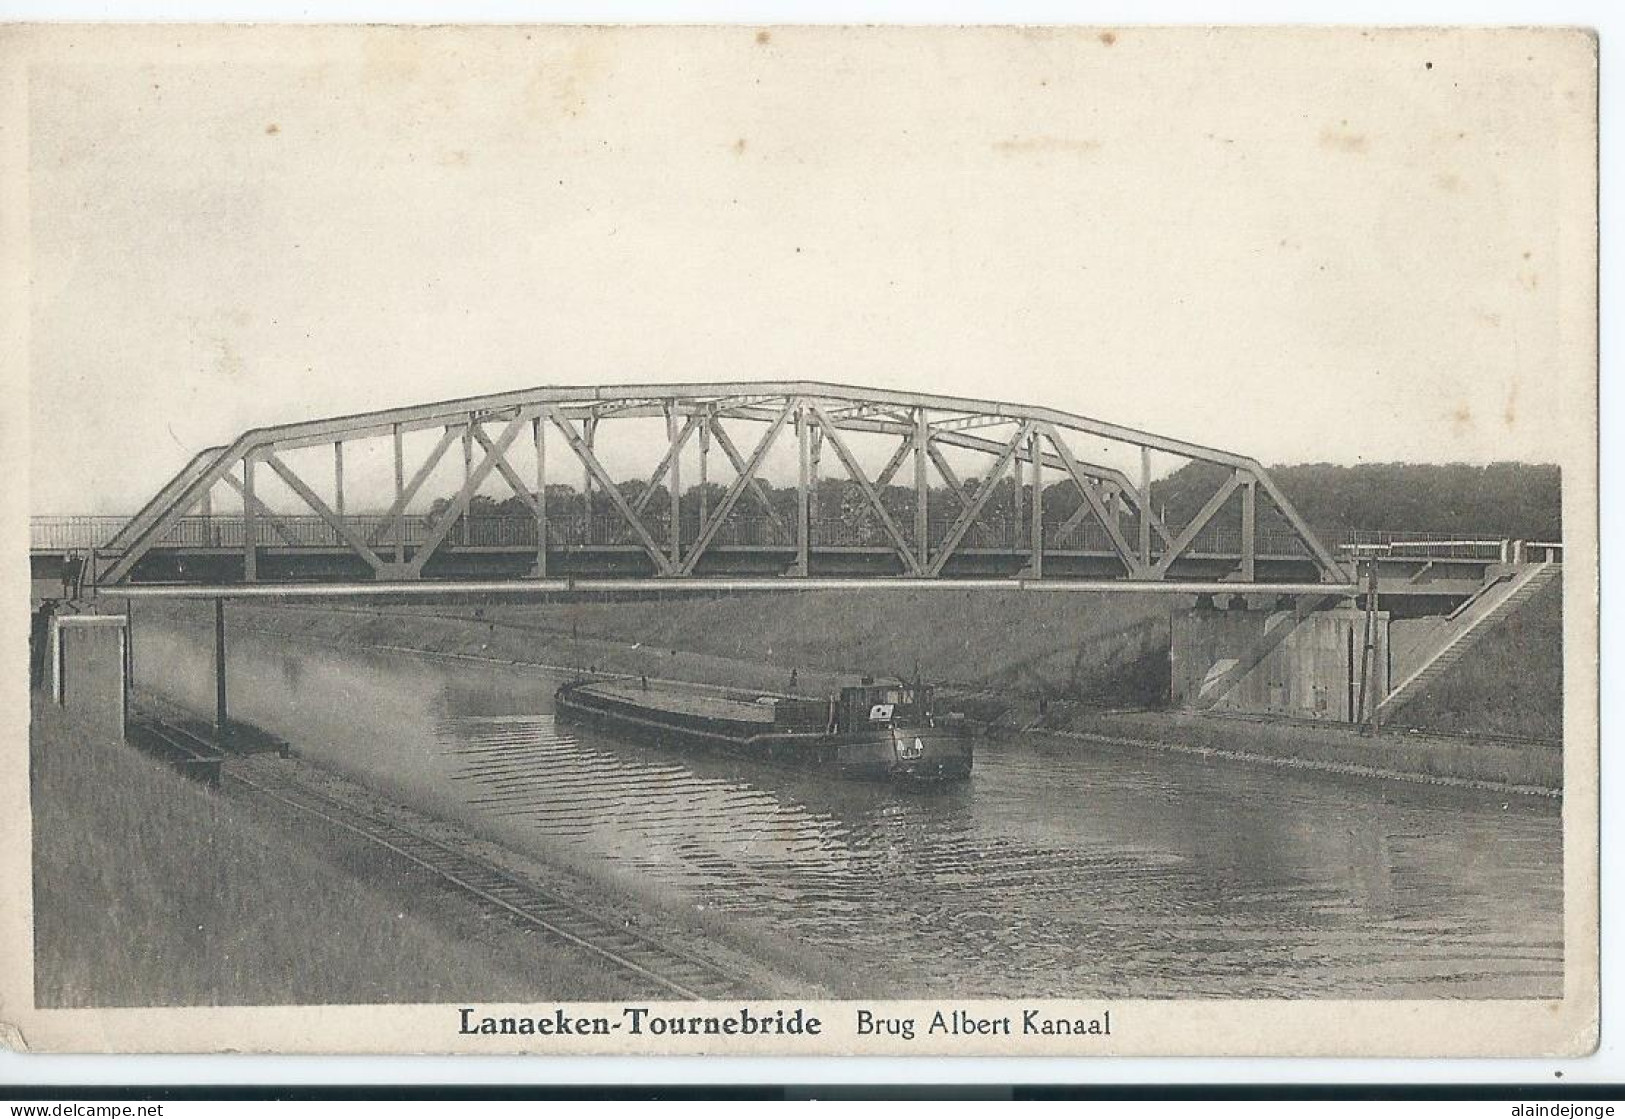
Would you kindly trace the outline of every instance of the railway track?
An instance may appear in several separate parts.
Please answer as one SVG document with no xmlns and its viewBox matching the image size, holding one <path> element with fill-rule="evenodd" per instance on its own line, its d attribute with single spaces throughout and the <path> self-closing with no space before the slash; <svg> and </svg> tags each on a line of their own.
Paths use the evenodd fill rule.
<svg viewBox="0 0 1625 1119">
<path fill-rule="evenodd" d="M 227 786 L 237 786 L 352 834 L 412 864 L 484 906 L 532 928 L 639 983 L 628 995 L 700 1000 L 752 997 L 755 992 L 720 965 L 655 939 L 553 893 L 479 857 L 441 842 L 381 813 L 319 790 L 266 755 L 231 759 L 227 772 Z M 160 725 L 167 738 L 189 742 L 200 750 L 213 750 L 213 744 L 193 732 L 148 715 L 148 722 Z"/>
</svg>

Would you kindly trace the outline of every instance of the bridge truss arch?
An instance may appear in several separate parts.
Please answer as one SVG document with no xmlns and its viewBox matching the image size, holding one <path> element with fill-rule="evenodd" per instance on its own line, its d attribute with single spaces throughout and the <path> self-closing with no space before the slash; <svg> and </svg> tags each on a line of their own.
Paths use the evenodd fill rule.
<svg viewBox="0 0 1625 1119">
<path fill-rule="evenodd" d="M 888 579 L 933 584 L 995 579 L 1138 584 L 1345 585 L 1351 579 L 1256 459 L 1050 408 L 957 397 L 795 381 L 538 388 L 261 428 L 194 456 L 102 549 L 98 585 L 105 590 L 166 586 L 420 586 L 478 579 L 497 586 L 603 579 L 672 585 L 720 580 Z M 1212 492 L 1171 525 L 1155 500 L 1154 468 L 1192 463 Z"/>
</svg>

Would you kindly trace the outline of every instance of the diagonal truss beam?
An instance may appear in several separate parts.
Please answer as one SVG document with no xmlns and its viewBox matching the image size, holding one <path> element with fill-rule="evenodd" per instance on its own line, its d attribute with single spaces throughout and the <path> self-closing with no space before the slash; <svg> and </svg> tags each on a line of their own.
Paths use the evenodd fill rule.
<svg viewBox="0 0 1625 1119">
<path fill-rule="evenodd" d="M 681 566 L 679 574 L 690 576 L 744 491 L 755 482 L 755 474 L 779 434 L 794 412 L 797 402 L 791 398 L 777 417 L 768 427 L 749 459 L 740 462 L 737 476 L 702 529 Z M 723 437 L 719 426 L 713 421 L 711 427 L 721 443 Z"/>
<path fill-rule="evenodd" d="M 167 505 L 154 506 L 152 515 L 145 517 L 145 525 L 137 530 L 128 526 L 117 535 L 128 538 L 129 542 L 124 552 L 101 576 L 101 582 L 116 583 L 126 578 L 137 563 L 157 541 L 198 504 L 217 482 L 228 475 L 232 468 L 243 460 L 251 443 L 246 435 L 221 451 L 209 462 L 200 469 L 196 467 L 203 455 L 196 456 L 181 475 L 191 474 L 190 478 L 173 490 L 174 496 Z M 245 521 L 252 518 L 252 503 L 245 506 Z M 178 475 L 171 486 L 182 479 Z"/>
<path fill-rule="evenodd" d="M 1123 535 L 1115 517 L 1110 515 L 1096 490 L 1095 485 L 1083 472 L 1064 440 L 1052 424 L 1042 424 L 1039 429 L 1061 458 L 1073 482 L 1085 499 L 1088 507 L 1104 527 L 1127 572 L 1134 578 L 1144 574 L 1133 547 Z"/>
<path fill-rule="evenodd" d="M 1242 473 L 1236 469 L 1226 480 L 1171 544 L 1152 569 L 1151 576 L 1158 579 L 1163 578 L 1170 567 L 1190 546 L 1196 537 L 1208 524 L 1242 483 Z"/>
<path fill-rule="evenodd" d="M 912 432 L 903 439 L 877 477 L 874 484 L 877 489 L 883 489 L 891 484 L 892 480 L 907 460 L 913 448 L 915 437 Z"/>
<path fill-rule="evenodd" d="M 962 509 L 966 507 L 972 499 L 967 493 L 964 485 L 959 479 L 934 441 L 928 440 L 927 447 L 927 454 L 939 474 Z"/>
<path fill-rule="evenodd" d="M 632 507 L 635 513 L 641 515 L 652 497 L 656 487 L 660 485 L 673 464 L 677 459 L 693 432 L 699 427 L 702 418 L 697 414 L 691 414 L 657 466 L 646 488 L 638 496 Z"/>
<path fill-rule="evenodd" d="M 738 475 L 747 479 L 749 490 L 764 510 L 783 539 L 793 539 L 787 526 L 762 487 L 753 470 L 746 470 L 746 461 L 721 425 L 719 418 L 712 416 L 709 423 L 710 429 Z M 779 423 L 784 413 L 779 413 L 776 418 L 771 418 L 769 423 Z"/>
<path fill-rule="evenodd" d="M 1093 512 L 1092 507 L 1085 501 L 1077 508 L 1057 530 L 1056 537 L 1058 544 L 1066 542 L 1077 529 Z"/>
<path fill-rule="evenodd" d="M 369 540 L 369 544 L 376 545 L 389 538 L 402 514 L 449 449 L 461 437 L 457 427 L 447 427 L 436 445 L 415 472 L 410 480 L 404 484 Z"/>
<path fill-rule="evenodd" d="M 574 453 L 589 473 L 600 485 L 605 495 L 627 523 L 650 558 L 659 574 L 666 575 L 674 573 L 671 562 L 654 539 L 586 442 L 570 420 L 551 411 L 548 417 L 561 432 Z"/>
<path fill-rule="evenodd" d="M 920 562 L 894 520 L 886 509 L 874 485 L 869 480 L 837 431 L 816 401 L 807 401 L 808 406 L 851 477 L 856 482 L 876 513 L 911 576 L 921 574 Z M 905 449 L 911 441 L 905 440 Z"/>
<path fill-rule="evenodd" d="M 1148 500 L 1142 500 L 1138 489 L 1123 472 L 1117 469 L 1075 459 L 1076 463 L 1085 475 L 1100 481 L 1114 484 L 1133 508 L 1147 517 L 1149 525 L 1165 545 L 1171 542 L 1173 536 L 1152 509 Z M 933 436 L 933 441 L 953 446 L 997 455 L 1004 445 L 996 441 L 957 432 L 947 432 Z M 1064 469 L 1065 465 L 1058 455 L 1042 455 L 1046 468 Z M 1027 448 L 1018 448 L 1017 459 L 1025 462 L 1028 456 Z"/>
<path fill-rule="evenodd" d="M 869 412 L 861 415 L 836 413 L 830 414 L 834 425 L 844 431 L 898 436 L 908 440 L 913 438 L 915 425 L 911 422 L 887 418 L 878 413 Z M 929 437 L 931 443 L 975 451 L 997 457 L 1005 445 L 1003 441 L 969 433 L 956 427 L 945 426 L 942 422 L 932 422 Z M 1078 459 L 1080 466 L 1088 476 L 1111 482 L 1125 490 L 1133 490 L 1133 483 L 1120 470 Z M 736 410 L 730 417 L 772 422 L 775 412 L 753 407 Z M 1063 466 L 1058 456 L 1043 452 L 1042 458 L 1045 469 L 1062 470 Z M 977 426 L 1007 426 L 1016 421 L 1008 417 L 985 417 L 986 422 Z M 1029 461 L 1030 451 L 1024 447 L 1017 450 L 1017 461 L 1024 463 Z M 1168 534 L 1159 528 L 1165 540 L 1169 538 Z"/>
<path fill-rule="evenodd" d="M 1287 520 L 1301 540 L 1310 551 L 1323 578 L 1332 581 L 1346 581 L 1350 574 L 1329 552 L 1268 474 L 1263 469 L 1253 470 L 1253 476 L 1264 490 L 1279 513 Z"/>
<path fill-rule="evenodd" d="M 147 502 L 104 546 L 108 554 L 115 554 L 124 549 L 130 539 L 144 532 L 157 520 L 170 510 L 171 504 L 199 478 L 210 470 L 227 448 L 214 446 L 198 453 Z"/>
<path fill-rule="evenodd" d="M 1136 515 L 1145 518 L 1147 525 L 1160 539 L 1165 547 L 1173 543 L 1173 536 L 1162 520 L 1151 507 L 1150 502 L 1146 496 L 1141 494 L 1138 488 L 1124 481 L 1114 480 L 1120 494 L 1136 511 Z"/>
<path fill-rule="evenodd" d="M 940 423 L 932 423 L 929 438 L 932 444 L 976 451 L 996 457 L 1006 445 L 1004 441 L 966 433 L 957 429 L 944 429 Z M 837 419 L 836 424 L 844 430 L 912 437 L 913 425 L 866 416 L 844 421 Z M 1121 470 L 1082 460 L 1077 461 L 1087 475 L 1116 485 L 1125 490 L 1134 490 L 1133 484 Z M 1058 456 L 1045 452 L 1042 456 L 1044 468 L 1060 470 L 1064 467 Z M 1017 450 L 1017 460 L 1027 463 L 1031 452 L 1024 447 Z M 995 418 L 992 423 L 1008 425 L 1013 421 L 1007 418 Z M 770 416 L 757 415 L 751 418 L 770 420 Z"/>
<path fill-rule="evenodd" d="M 951 527 L 925 574 L 938 577 L 996 488 L 997 483 L 1016 455 L 1020 446 L 1031 434 L 1031 423 L 1023 422 L 985 477 L 980 482 L 975 496 Z"/>
<path fill-rule="evenodd" d="M 303 480 L 273 452 L 268 452 L 264 460 L 280 478 L 315 512 L 330 526 L 345 543 L 376 571 L 383 567 L 383 562 L 358 534 L 354 532 L 344 518 L 338 517 Z"/>
<path fill-rule="evenodd" d="M 225 473 L 220 480 L 228 484 L 242 499 L 246 505 L 252 505 L 256 514 L 265 517 L 271 524 L 273 529 L 289 547 L 296 547 L 299 542 L 296 534 L 286 523 L 257 496 L 247 492 L 242 482 L 230 473 Z"/>
<path fill-rule="evenodd" d="M 470 470 L 461 489 L 433 526 L 423 544 L 418 547 L 406 568 L 410 578 L 419 578 L 426 563 L 436 552 L 455 523 L 465 514 L 472 497 L 492 471 L 495 464 L 495 456 L 510 446 L 524 426 L 526 417 L 520 416 L 512 420 L 504 427 L 493 448 L 484 455 L 478 466 Z M 452 432 L 453 440 L 462 433 Z"/>
<path fill-rule="evenodd" d="M 469 425 L 474 439 L 490 455 L 494 456 L 496 470 L 502 475 L 517 498 L 534 514 L 537 510 L 537 501 L 522 478 L 500 450 L 499 451 L 484 429 L 483 423 L 476 421 Z"/>
</svg>

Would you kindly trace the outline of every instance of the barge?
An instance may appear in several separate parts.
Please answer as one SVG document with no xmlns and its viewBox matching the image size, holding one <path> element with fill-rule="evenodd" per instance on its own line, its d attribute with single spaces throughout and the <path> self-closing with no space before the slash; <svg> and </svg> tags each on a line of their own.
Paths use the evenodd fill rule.
<svg viewBox="0 0 1625 1119">
<path fill-rule="evenodd" d="M 555 697 L 556 716 L 564 720 L 602 726 L 659 745 L 700 746 L 765 760 L 820 768 L 847 778 L 949 780 L 969 777 L 973 759 L 972 734 L 962 714 L 936 711 L 933 689 L 929 685 L 864 680 L 823 699 L 634 679 L 572 682 L 560 688 Z"/>
</svg>

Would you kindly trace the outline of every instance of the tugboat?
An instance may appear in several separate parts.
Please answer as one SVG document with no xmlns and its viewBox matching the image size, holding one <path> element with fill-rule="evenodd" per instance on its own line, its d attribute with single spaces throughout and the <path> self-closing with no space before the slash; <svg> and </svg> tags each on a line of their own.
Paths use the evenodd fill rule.
<svg viewBox="0 0 1625 1119">
<path fill-rule="evenodd" d="M 824 699 L 640 679 L 572 682 L 561 687 L 555 695 L 556 713 L 561 719 L 604 726 L 658 745 L 675 744 L 714 748 L 770 761 L 823 768 L 844 777 L 874 779 L 948 780 L 969 777 L 973 758 L 972 734 L 962 714 L 936 711 L 933 688 L 922 683 L 879 682 L 867 677 Z"/>
</svg>

